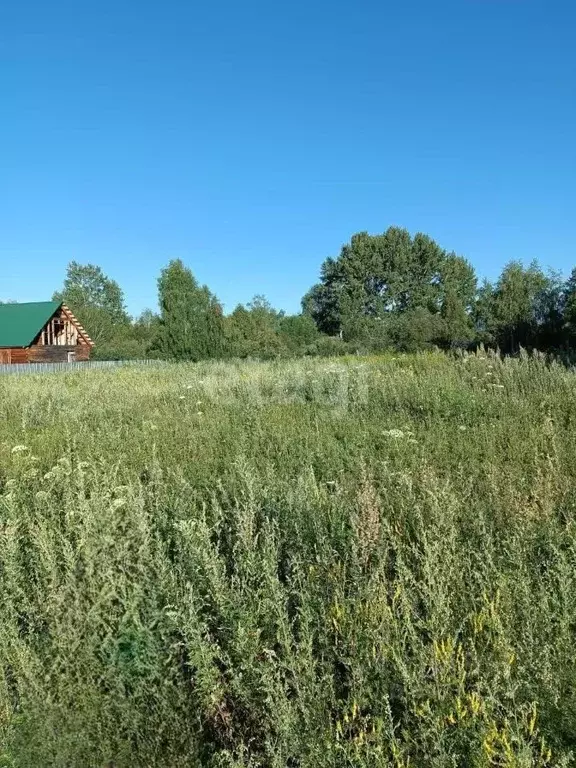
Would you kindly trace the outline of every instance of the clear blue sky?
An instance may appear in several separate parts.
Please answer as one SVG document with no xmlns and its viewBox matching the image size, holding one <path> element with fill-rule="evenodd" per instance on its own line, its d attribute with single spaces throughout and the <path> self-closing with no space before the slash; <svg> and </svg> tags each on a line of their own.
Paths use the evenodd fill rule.
<svg viewBox="0 0 576 768">
<path fill-rule="evenodd" d="M 97 263 L 123 286 L 131 313 L 156 304 L 156 275 L 169 258 L 181 257 L 230 309 L 262 292 L 278 307 L 295 312 L 306 289 L 317 280 L 320 263 L 359 230 L 380 232 L 393 224 L 430 233 L 442 246 L 468 256 L 480 274 L 494 277 L 507 259 L 538 260 L 565 272 L 576 264 L 576 4 L 571 0 L 349 0 L 255 0 L 19 0 L 0 4 L 0 298 L 41 301 L 61 285 L 68 260 Z"/>
</svg>

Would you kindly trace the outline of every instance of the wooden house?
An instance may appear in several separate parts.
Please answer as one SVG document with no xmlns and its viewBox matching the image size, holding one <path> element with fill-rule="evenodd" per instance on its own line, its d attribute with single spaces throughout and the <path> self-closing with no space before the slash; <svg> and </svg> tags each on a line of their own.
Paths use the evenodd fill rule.
<svg viewBox="0 0 576 768">
<path fill-rule="evenodd" d="M 65 304 L 58 302 L 17 303 L 0 304 L 0 364 L 19 364 L 85 361 L 89 359 L 91 350 L 94 344 L 75 316 Z"/>
</svg>

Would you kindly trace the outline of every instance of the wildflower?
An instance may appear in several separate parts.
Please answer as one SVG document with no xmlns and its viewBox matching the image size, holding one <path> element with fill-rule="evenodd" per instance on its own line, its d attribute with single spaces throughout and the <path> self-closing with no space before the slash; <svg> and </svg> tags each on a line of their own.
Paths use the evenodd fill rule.
<svg viewBox="0 0 576 768">
<path fill-rule="evenodd" d="M 82 470 L 82 469 L 86 469 L 90 467 L 90 466 L 89 462 L 83 461 L 82 461 L 78 463 L 78 468 Z"/>
<path fill-rule="evenodd" d="M 27 452 L 29 450 L 28 446 L 24 445 L 17 445 L 12 448 L 11 454 L 18 454 Z"/>
<path fill-rule="evenodd" d="M 198 411 L 197 414 L 198 416 L 202 416 L 203 414 L 203 412 L 202 411 Z"/>
<path fill-rule="evenodd" d="M 387 436 L 397 439 L 403 438 L 405 435 L 404 431 L 403 431 L 399 429 L 391 429 L 389 430 L 384 430 L 383 433 L 386 437 Z"/>
<path fill-rule="evenodd" d="M 465 425 L 461 425 L 457 428 L 461 431 L 466 431 L 466 429 L 467 429 Z"/>
<path fill-rule="evenodd" d="M 186 388 L 186 389 L 190 390 L 193 389 L 193 385 L 189 384 L 191 385 L 187 385 Z"/>
<path fill-rule="evenodd" d="M 199 406 L 202 404 L 202 401 L 198 400 L 197 402 L 196 400 L 196 405 Z"/>
<path fill-rule="evenodd" d="M 183 400 L 186 398 L 184 397 L 186 396 L 183 395 L 179 396 L 180 401 L 181 400 Z"/>
<path fill-rule="evenodd" d="M 121 498 L 118 498 L 113 500 L 112 505 L 112 509 L 115 511 L 119 509 L 125 505 L 126 504 L 126 500 Z"/>
</svg>

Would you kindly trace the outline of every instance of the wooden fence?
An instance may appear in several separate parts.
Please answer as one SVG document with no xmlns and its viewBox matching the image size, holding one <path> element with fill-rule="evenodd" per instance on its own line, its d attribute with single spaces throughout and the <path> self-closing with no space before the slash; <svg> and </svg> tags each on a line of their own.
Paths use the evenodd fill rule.
<svg viewBox="0 0 576 768">
<path fill-rule="evenodd" d="M 136 367 L 164 367 L 171 364 L 165 361 L 149 359 L 149 360 L 93 361 L 80 362 L 42 363 L 16 364 L 12 365 L 4 364 L 0 364 L 0 374 L 15 375 L 43 374 L 53 372 L 69 372 L 96 369 L 111 369 L 129 366 Z"/>
</svg>

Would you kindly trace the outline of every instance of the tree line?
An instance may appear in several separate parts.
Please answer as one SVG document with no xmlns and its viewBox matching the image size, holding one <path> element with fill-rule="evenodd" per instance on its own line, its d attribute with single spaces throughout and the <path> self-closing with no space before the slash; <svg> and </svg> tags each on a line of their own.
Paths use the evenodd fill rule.
<svg viewBox="0 0 576 768">
<path fill-rule="evenodd" d="M 95 356 L 109 359 L 153 357 L 186 360 L 257 357 L 266 359 L 283 356 L 343 354 L 351 352 L 416 351 L 428 348 L 467 348 L 482 344 L 512 354 L 523 348 L 566 354 L 576 343 L 576 267 L 567 280 L 533 262 L 528 267 L 517 261 L 507 263 L 496 281 L 479 283 L 473 266 L 463 257 L 440 247 L 433 239 L 421 232 L 413 236 L 405 229 L 391 227 L 381 235 L 355 234 L 336 258 L 327 258 L 321 266 L 320 279 L 302 299 L 302 312 L 291 316 L 275 309 L 259 294 L 247 306 L 240 304 L 226 316 L 221 303 L 206 285 L 200 285 L 189 268 L 175 259 L 162 270 L 158 280 L 158 313 L 147 309 L 136 319 L 127 314 L 123 290 L 97 266 L 70 262 L 62 290 L 54 294 L 54 299 L 66 301 L 96 341 Z"/>
</svg>

